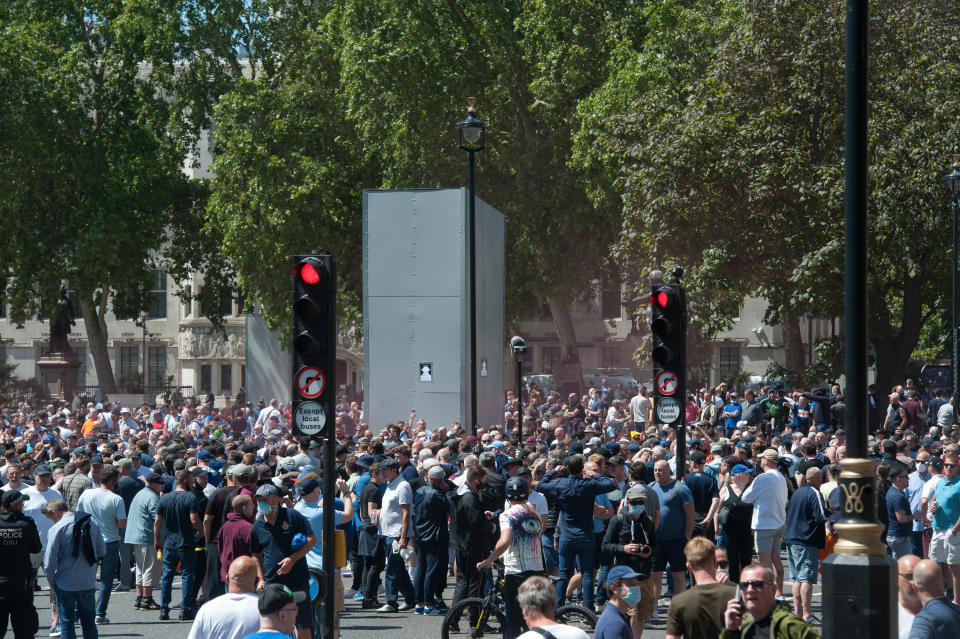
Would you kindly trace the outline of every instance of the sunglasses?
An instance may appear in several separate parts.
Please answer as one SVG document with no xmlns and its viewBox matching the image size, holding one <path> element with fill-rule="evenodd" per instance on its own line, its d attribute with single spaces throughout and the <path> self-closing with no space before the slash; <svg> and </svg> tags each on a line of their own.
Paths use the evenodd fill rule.
<svg viewBox="0 0 960 639">
<path fill-rule="evenodd" d="M 943 466 L 944 468 L 948 468 L 957 467 L 957 464 L 951 463 L 944 463 Z"/>
<path fill-rule="evenodd" d="M 746 590 L 751 588 L 757 590 L 761 590 L 770 583 L 760 580 L 755 580 L 751 581 L 741 581 L 740 583 L 741 589 Z"/>
<path fill-rule="evenodd" d="M 632 501 L 628 502 L 630 506 L 631 505 L 644 505 L 645 503 L 645 501 L 641 501 L 643 500 L 639 501 Z"/>
</svg>

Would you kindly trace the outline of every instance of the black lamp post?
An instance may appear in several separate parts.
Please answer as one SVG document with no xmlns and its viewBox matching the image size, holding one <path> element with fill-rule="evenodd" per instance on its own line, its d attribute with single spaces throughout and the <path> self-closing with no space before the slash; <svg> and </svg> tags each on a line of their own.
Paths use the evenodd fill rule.
<svg viewBox="0 0 960 639">
<path fill-rule="evenodd" d="M 527 347 L 523 338 L 517 336 L 511 337 L 511 348 L 516 364 L 516 394 L 518 402 L 518 423 L 520 439 L 520 447 L 522 448 L 525 442 L 523 429 L 524 417 L 524 410 L 522 393 L 523 389 L 522 385 L 523 357 L 527 351 Z"/>
<path fill-rule="evenodd" d="M 960 155 L 953 155 L 954 160 L 951 172 L 944 176 L 944 180 L 952 197 L 952 233 L 953 245 L 951 274 L 952 278 L 951 352 L 952 390 L 955 406 L 960 400 L 958 393 L 960 386 L 960 375 L 958 375 L 958 366 L 960 366 L 960 348 L 958 344 L 958 293 L 958 203 L 960 203 Z M 954 413 L 956 422 L 956 407 Z"/>
<path fill-rule="evenodd" d="M 476 223 L 475 206 L 476 202 L 475 185 L 475 154 L 484 149 L 485 135 L 485 123 L 477 118 L 475 106 L 476 99 L 471 97 L 468 101 L 467 117 L 457 124 L 459 148 L 469 153 L 469 188 L 470 194 L 467 224 L 469 240 L 469 263 L 470 347 L 469 360 L 470 382 L 470 412 L 468 425 L 471 432 L 475 432 L 477 424 L 477 333 L 476 310 Z"/>
</svg>

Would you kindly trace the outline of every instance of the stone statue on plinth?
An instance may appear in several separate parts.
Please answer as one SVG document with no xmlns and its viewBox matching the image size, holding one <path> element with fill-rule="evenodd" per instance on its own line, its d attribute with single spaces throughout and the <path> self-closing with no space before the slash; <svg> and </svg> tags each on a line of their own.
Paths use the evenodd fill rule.
<svg viewBox="0 0 960 639">
<path fill-rule="evenodd" d="M 55 318 L 51 318 L 51 322 L 49 344 L 49 353 L 69 353 L 74 351 L 69 343 L 68 335 L 70 334 L 71 327 L 75 325 L 75 321 L 73 318 L 73 308 L 68 296 L 66 287 L 61 285 L 57 312 Z"/>
<path fill-rule="evenodd" d="M 75 322 L 73 318 L 73 308 L 68 296 L 66 287 L 61 285 L 56 315 L 50 318 L 49 350 L 38 359 L 37 365 L 40 370 L 41 383 L 47 397 L 69 402 L 78 390 L 78 371 L 80 364 L 78 355 L 71 346 L 68 337 Z"/>
</svg>

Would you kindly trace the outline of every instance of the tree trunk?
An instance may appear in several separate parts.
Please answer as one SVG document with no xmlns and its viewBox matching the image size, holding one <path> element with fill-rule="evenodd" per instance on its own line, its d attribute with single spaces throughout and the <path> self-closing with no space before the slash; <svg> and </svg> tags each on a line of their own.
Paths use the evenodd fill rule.
<svg viewBox="0 0 960 639">
<path fill-rule="evenodd" d="M 903 373 L 909 361 L 910 356 L 917 344 L 922 327 L 922 309 L 919 278 L 908 278 L 903 289 L 903 297 L 902 320 L 899 329 L 889 326 L 871 327 L 872 343 L 876 352 L 877 379 L 876 385 L 881 398 L 889 394 L 894 386 L 903 383 Z M 870 313 L 868 317 L 875 322 L 883 321 L 874 313 Z"/>
<path fill-rule="evenodd" d="M 801 376 L 805 368 L 805 358 L 804 347 L 800 327 L 799 316 L 788 313 L 783 313 L 781 317 L 784 340 L 784 345 L 787 375 L 789 377 L 797 378 Z"/>
<path fill-rule="evenodd" d="M 105 321 L 106 303 L 106 297 L 105 293 L 101 302 L 96 308 L 87 300 L 86 296 L 80 296 L 80 306 L 85 323 L 89 346 L 97 375 L 99 388 L 103 394 L 110 394 L 116 392 L 116 385 L 107 346 L 108 333 Z"/>
<path fill-rule="evenodd" d="M 580 396 L 583 392 L 583 381 L 575 330 L 570 315 L 569 303 L 559 297 L 550 297 L 547 301 L 559 338 L 561 350 L 561 364 L 555 367 L 555 380 L 561 384 L 565 393 L 576 392 Z"/>
</svg>

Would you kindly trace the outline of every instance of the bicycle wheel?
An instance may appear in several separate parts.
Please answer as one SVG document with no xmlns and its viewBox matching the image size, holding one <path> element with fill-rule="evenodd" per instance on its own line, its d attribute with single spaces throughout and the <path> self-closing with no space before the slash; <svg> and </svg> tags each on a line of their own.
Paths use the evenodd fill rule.
<svg viewBox="0 0 960 639">
<path fill-rule="evenodd" d="M 597 621 L 597 615 L 592 611 L 578 604 L 566 604 L 556 609 L 555 614 L 555 618 L 558 623 L 569 625 L 579 628 L 591 637 Z"/>
<path fill-rule="evenodd" d="M 480 639 L 484 637 L 501 637 L 506 625 L 504 612 L 497 608 L 486 608 L 484 599 L 478 598 L 466 598 L 453 605 L 443 619 L 441 630 L 441 639 L 450 639 L 451 635 L 458 633 L 470 639 Z"/>
</svg>

